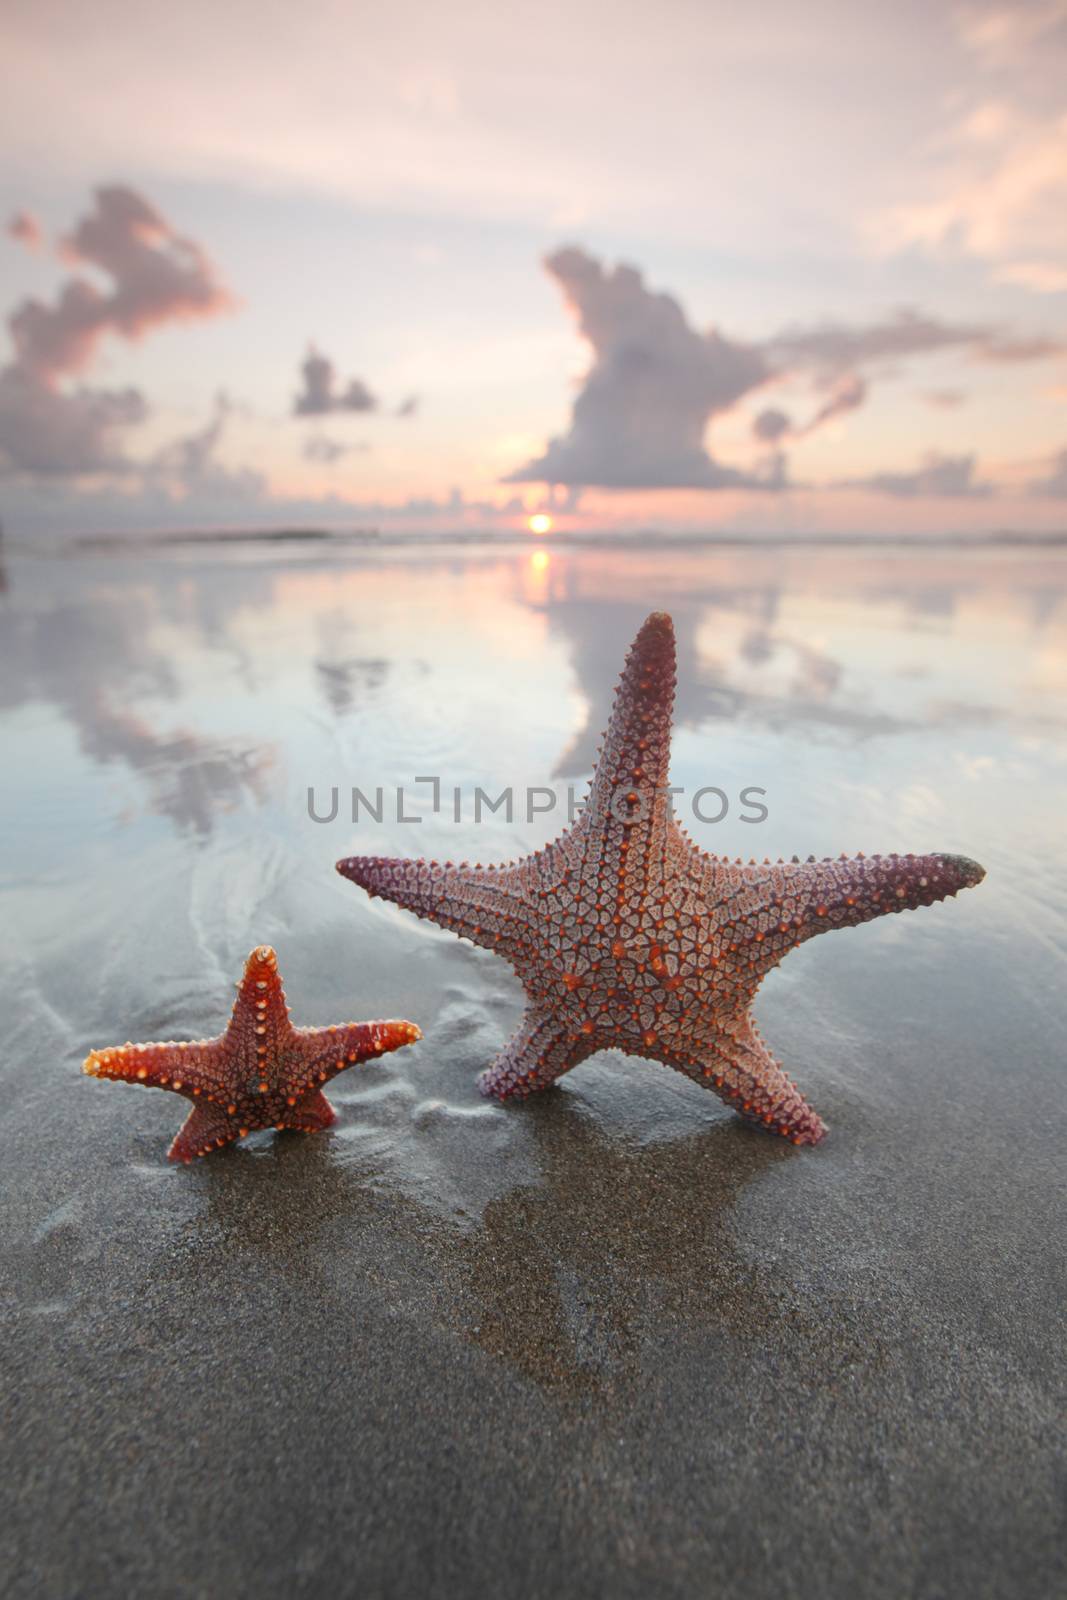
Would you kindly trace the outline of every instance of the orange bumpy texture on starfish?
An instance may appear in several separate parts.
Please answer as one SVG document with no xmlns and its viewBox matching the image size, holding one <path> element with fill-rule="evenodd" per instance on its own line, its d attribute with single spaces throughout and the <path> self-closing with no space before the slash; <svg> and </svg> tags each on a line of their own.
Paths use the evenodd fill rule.
<svg viewBox="0 0 1067 1600">
<path fill-rule="evenodd" d="M 168 1152 L 170 1159 L 188 1162 L 262 1127 L 312 1132 L 330 1127 L 336 1114 L 320 1087 L 348 1067 L 421 1039 L 419 1027 L 407 1021 L 379 1021 L 314 1028 L 293 1028 L 273 950 L 263 945 L 249 955 L 226 1033 L 206 1041 L 132 1044 L 91 1052 L 82 1069 L 89 1075 L 172 1090 L 196 1102 Z"/>
<path fill-rule="evenodd" d="M 359 885 L 500 954 L 511 963 L 527 990 L 528 1008 L 519 1029 L 481 1079 L 482 1090 L 501 1099 L 542 1089 L 598 1050 L 611 1047 L 668 1064 L 716 1092 L 747 1119 L 799 1144 L 816 1143 L 827 1130 L 762 1040 L 749 1009 L 760 983 L 789 950 L 816 934 L 940 900 L 982 880 L 985 870 L 964 857 L 942 854 L 741 865 L 697 849 L 673 819 L 667 787 L 675 671 L 674 627 L 666 614 L 654 614 L 645 622 L 628 656 L 586 805 L 576 825 L 535 855 L 501 867 L 362 857 L 340 861 L 337 870 Z"/>
</svg>

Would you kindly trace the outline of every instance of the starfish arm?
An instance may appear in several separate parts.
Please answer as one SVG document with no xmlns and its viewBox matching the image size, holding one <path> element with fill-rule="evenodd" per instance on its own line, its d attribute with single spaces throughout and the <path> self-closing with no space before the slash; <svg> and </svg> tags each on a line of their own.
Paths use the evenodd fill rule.
<svg viewBox="0 0 1067 1600">
<path fill-rule="evenodd" d="M 807 1103 L 764 1042 L 752 1018 L 746 1015 L 736 1031 L 715 1034 L 705 1047 L 700 1058 L 670 1062 L 702 1085 L 709 1087 L 750 1122 L 784 1136 L 796 1145 L 817 1144 L 827 1131 L 823 1122 Z"/>
<path fill-rule="evenodd" d="M 293 1031 L 275 952 L 271 947 L 264 945 L 253 950 L 247 959 L 242 977 L 239 983 L 225 1039 L 243 1055 L 250 1058 L 256 1054 L 271 1053 L 282 1046 Z"/>
<path fill-rule="evenodd" d="M 291 1103 L 302 1104 L 306 1096 L 350 1066 L 414 1043 L 422 1037 L 421 1031 L 414 1023 L 389 1020 L 340 1025 L 335 1027 L 294 1029 L 285 1069 L 286 1089 Z"/>
<path fill-rule="evenodd" d="M 336 1112 L 321 1090 L 314 1090 L 285 1114 L 280 1126 L 287 1130 L 305 1132 L 318 1132 L 327 1130 L 336 1121 Z"/>
<path fill-rule="evenodd" d="M 781 921 L 795 928 L 795 944 L 831 929 L 856 925 L 886 914 L 934 904 L 982 881 L 985 869 L 967 858 L 948 854 L 860 857 L 787 864 L 771 871 L 782 874 L 780 895 Z"/>
<path fill-rule="evenodd" d="M 646 621 L 632 644 L 617 688 L 612 713 L 580 825 L 589 836 L 603 835 L 605 854 L 614 857 L 631 875 L 646 868 L 661 855 L 670 829 L 671 811 L 667 792 L 672 713 L 676 676 L 675 638 L 670 616 L 654 612 Z"/>
<path fill-rule="evenodd" d="M 191 1110 L 168 1151 L 168 1159 L 187 1163 L 237 1139 L 242 1131 L 235 1120 L 220 1105 L 199 1103 Z"/>
<path fill-rule="evenodd" d="M 226 1073 L 221 1039 L 191 1042 L 179 1041 L 125 1045 L 90 1052 L 83 1064 L 83 1072 L 97 1078 L 141 1084 L 146 1087 L 169 1089 L 191 1098 L 215 1099 L 224 1093 Z"/>
<path fill-rule="evenodd" d="M 337 862 L 336 870 L 375 897 L 386 899 L 511 960 L 530 947 L 532 916 L 530 877 L 521 864 L 498 867 L 379 857 L 353 857 Z"/>
<path fill-rule="evenodd" d="M 589 1046 L 575 1037 L 556 1016 L 532 1009 L 526 1013 L 520 1026 L 504 1048 L 478 1080 L 481 1093 L 503 1101 L 514 1096 L 524 1097 L 533 1092 L 549 1088 L 559 1077 L 592 1053 Z"/>
</svg>

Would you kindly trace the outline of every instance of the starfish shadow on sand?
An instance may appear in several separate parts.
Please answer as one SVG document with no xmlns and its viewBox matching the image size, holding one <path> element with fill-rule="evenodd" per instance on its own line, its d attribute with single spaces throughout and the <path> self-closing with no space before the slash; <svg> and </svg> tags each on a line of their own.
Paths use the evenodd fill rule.
<svg viewBox="0 0 1067 1600">
<path fill-rule="evenodd" d="M 783 1318 L 786 1297 L 767 1270 L 746 1260 L 735 1242 L 734 1218 L 739 1199 L 751 1183 L 797 1156 L 788 1145 L 768 1141 L 735 1120 L 725 1119 L 668 1141 L 640 1143 L 600 1127 L 577 1093 L 561 1089 L 528 1108 L 542 1174 L 540 1184 L 517 1187 L 486 1205 L 480 1224 L 456 1246 L 467 1264 L 478 1310 L 469 1337 L 484 1350 L 548 1391 L 621 1402 L 639 1382 L 644 1364 L 662 1345 L 666 1330 L 684 1336 L 685 1327 L 752 1344 Z"/>
<path fill-rule="evenodd" d="M 415 1200 L 398 1177 L 395 1161 L 350 1160 L 330 1133 L 300 1140 L 283 1134 L 228 1148 L 182 1175 L 197 1203 L 169 1244 L 159 1292 L 222 1298 L 227 1320 L 268 1294 L 322 1326 L 368 1301 L 421 1325 L 426 1320 L 551 1395 L 603 1405 L 623 1404 L 666 1335 L 720 1339 L 748 1348 L 788 1320 L 795 1336 L 798 1308 L 770 1270 L 744 1257 L 733 1224 L 739 1200 L 752 1183 L 799 1158 L 787 1144 L 766 1140 L 737 1120 L 723 1118 L 667 1140 L 639 1143 L 626 1131 L 603 1129 L 577 1092 L 564 1089 L 538 1099 L 522 1119 L 532 1137 L 535 1178 L 514 1185 L 461 1222 Z M 472 1128 L 463 1165 L 473 1175 L 485 1146 Z"/>
</svg>

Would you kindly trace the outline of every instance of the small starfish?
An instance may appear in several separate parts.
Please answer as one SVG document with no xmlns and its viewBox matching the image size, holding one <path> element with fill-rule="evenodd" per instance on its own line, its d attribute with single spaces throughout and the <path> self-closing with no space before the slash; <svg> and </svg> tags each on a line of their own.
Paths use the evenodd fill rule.
<svg viewBox="0 0 1067 1600">
<path fill-rule="evenodd" d="M 82 1068 L 87 1075 L 173 1090 L 196 1103 L 168 1151 L 169 1159 L 187 1162 L 263 1127 L 313 1132 L 330 1127 L 336 1115 L 320 1086 L 351 1065 L 421 1039 L 419 1027 L 407 1021 L 380 1021 L 316 1028 L 293 1028 L 273 950 L 261 945 L 249 955 L 226 1032 L 218 1037 L 202 1041 L 132 1044 L 91 1052 Z"/>
<path fill-rule="evenodd" d="M 704 852 L 691 842 L 673 819 L 667 785 L 675 669 L 674 632 L 669 615 L 648 617 L 629 653 L 586 804 L 575 826 L 537 853 L 501 867 L 362 857 L 340 861 L 337 871 L 361 886 L 506 957 L 523 982 L 529 1004 L 519 1029 L 479 1081 L 483 1092 L 502 1099 L 547 1088 L 568 1070 L 604 1047 L 659 1060 L 712 1089 L 748 1119 L 799 1144 L 816 1143 L 827 1130 L 761 1039 L 749 1009 L 759 984 L 787 952 L 816 934 L 940 900 L 982 880 L 984 868 L 956 855 L 862 857 L 742 865 Z"/>
</svg>

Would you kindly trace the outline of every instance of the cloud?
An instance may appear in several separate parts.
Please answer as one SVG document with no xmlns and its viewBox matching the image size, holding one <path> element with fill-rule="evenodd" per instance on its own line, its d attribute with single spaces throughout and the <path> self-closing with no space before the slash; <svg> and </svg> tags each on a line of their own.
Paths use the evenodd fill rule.
<svg viewBox="0 0 1067 1600">
<path fill-rule="evenodd" d="M 420 398 L 416 395 L 409 395 L 396 407 L 396 416 L 402 418 L 410 418 L 417 414 L 420 404 Z"/>
<path fill-rule="evenodd" d="M 793 426 L 788 414 L 778 408 L 766 408 L 758 413 L 752 424 L 752 431 L 755 438 L 762 443 L 774 444 L 790 434 Z"/>
<path fill-rule="evenodd" d="M 827 397 L 808 423 L 781 428 L 778 411 L 760 414 L 753 426 L 758 438 L 767 439 L 761 428 L 780 429 L 774 437 L 804 438 L 832 419 L 862 407 L 868 397 L 870 382 L 858 368 L 878 368 L 881 363 L 916 359 L 955 349 L 976 360 L 1001 364 L 1020 364 L 1049 359 L 1063 353 L 1067 344 L 1043 335 L 1016 336 L 986 323 L 951 323 L 911 308 L 902 308 L 887 318 L 866 324 L 850 326 L 828 320 L 810 327 L 794 327 L 776 335 L 764 347 L 768 364 L 782 376 L 799 377 L 809 372 L 817 391 L 826 391 Z M 965 397 L 961 391 L 943 390 L 926 395 L 929 403 L 945 407 L 961 403 Z"/>
<path fill-rule="evenodd" d="M 109 332 L 134 341 L 152 328 L 169 322 L 213 316 L 232 308 L 233 302 L 201 247 L 178 234 L 153 206 L 130 187 L 110 186 L 95 191 L 95 207 L 62 242 L 61 251 L 67 261 L 95 266 L 111 279 L 111 291 L 102 291 L 86 277 L 68 278 L 54 305 L 28 298 L 8 319 L 18 367 L 25 373 L 45 383 L 82 371 L 91 361 L 101 338 Z"/>
<path fill-rule="evenodd" d="M 809 382 L 818 402 L 809 422 L 797 423 L 778 407 L 764 407 L 752 422 L 753 436 L 762 448 L 805 438 L 830 421 L 860 408 L 868 399 L 871 369 L 954 350 L 978 360 L 1008 364 L 1044 360 L 1064 351 L 1062 342 L 1040 335 L 1020 337 L 985 322 L 954 322 L 908 307 L 866 324 L 848 325 L 831 320 L 787 328 L 760 344 L 741 343 L 718 332 L 693 329 L 675 298 L 648 289 L 639 270 L 623 264 L 610 268 L 574 245 L 546 258 L 546 269 L 557 282 L 592 353 L 592 363 L 574 401 L 569 430 L 550 440 L 544 452 L 509 474 L 503 481 L 637 489 L 692 488 L 784 488 L 787 479 L 785 458 L 779 453 L 750 470 L 716 461 L 703 442 L 708 423 L 754 390 L 789 379 Z"/>
<path fill-rule="evenodd" d="M 851 372 L 867 363 L 918 356 L 952 348 L 968 347 L 985 349 L 994 333 L 984 324 L 949 323 L 906 306 L 882 321 L 851 327 L 828 320 L 809 328 L 788 328 L 767 342 L 768 357 L 780 367 L 791 369 L 813 369 L 829 374 Z"/>
<path fill-rule="evenodd" d="M 367 413 L 378 409 L 378 399 L 359 378 L 352 378 L 343 390 L 338 391 L 336 369 L 331 361 L 311 346 L 301 368 L 304 389 L 294 398 L 294 415 L 317 416 L 340 412 Z"/>
<path fill-rule="evenodd" d="M 828 391 L 827 398 L 808 422 L 801 425 L 795 424 L 788 414 L 777 408 L 767 408 L 758 413 L 752 424 L 753 435 L 763 445 L 777 444 L 789 437 L 799 440 L 813 433 L 825 423 L 862 405 L 867 395 L 868 387 L 866 381 L 856 373 L 847 372 L 823 381 L 820 386 Z"/>
<path fill-rule="evenodd" d="M 1029 483 L 1029 491 L 1032 495 L 1043 498 L 1067 498 L 1067 448 L 1054 456 L 1048 464 L 1047 474 Z"/>
<path fill-rule="evenodd" d="M 932 452 L 918 469 L 908 472 L 882 472 L 867 477 L 845 480 L 839 487 L 866 489 L 900 498 L 939 497 L 987 497 L 993 492 L 990 484 L 975 478 L 976 459 L 974 455 L 944 456 Z"/>
<path fill-rule="evenodd" d="M 112 281 L 108 291 L 81 275 L 67 278 L 52 305 L 30 297 L 15 308 L 8 321 L 15 357 L 0 373 L 0 472 L 50 476 L 87 474 L 129 467 L 120 445 L 121 431 L 147 418 L 148 405 L 138 390 L 68 389 L 61 385 L 91 365 L 101 340 L 109 333 L 131 340 L 166 322 L 215 315 L 233 304 L 200 246 L 179 235 L 152 206 L 131 188 L 112 186 L 96 190 L 93 207 L 61 245 L 65 260 L 95 266 Z"/>
<path fill-rule="evenodd" d="M 40 250 L 44 242 L 43 230 L 37 218 L 29 212 L 23 210 L 14 214 L 8 222 L 6 231 L 11 238 L 33 250 Z"/>
<path fill-rule="evenodd" d="M 1019 261 L 1003 266 L 994 275 L 996 281 L 1016 284 L 1042 294 L 1067 292 L 1067 268 L 1061 264 L 1044 261 Z"/>
<path fill-rule="evenodd" d="M 244 503 L 263 501 L 267 493 L 266 481 L 262 474 L 248 468 L 231 468 L 219 459 L 218 452 L 229 420 L 235 409 L 227 395 L 220 392 L 216 397 L 213 415 L 205 426 L 174 440 L 160 451 L 144 470 L 144 488 L 172 499 L 208 499 L 216 503 Z"/>
<path fill-rule="evenodd" d="M 68 393 L 35 380 L 13 365 L 0 371 L 0 475 L 21 474 L 45 477 L 122 470 L 127 464 L 121 444 L 122 431 L 146 419 L 148 407 L 138 389 L 102 390 L 80 388 Z"/>
<path fill-rule="evenodd" d="M 1037 118 L 1018 110 L 1007 117 L 1004 134 L 986 142 L 973 139 L 973 125 L 963 122 L 951 136 L 957 156 L 935 182 L 941 194 L 894 211 L 884 222 L 885 242 L 892 248 L 923 246 L 932 251 L 946 253 L 961 249 L 997 264 L 993 276 L 1045 293 L 1048 279 L 1060 277 L 1067 236 L 1067 118 L 1061 111 Z"/>
<path fill-rule="evenodd" d="M 691 327 L 675 298 L 646 288 L 641 272 L 624 264 L 607 271 L 600 261 L 575 246 L 549 256 L 544 265 L 560 286 L 592 351 L 592 366 L 573 405 L 568 433 L 550 440 L 545 452 L 510 474 L 505 482 L 543 481 L 555 484 L 617 488 L 718 488 L 739 485 L 766 487 L 757 478 L 714 461 L 703 445 L 708 420 L 766 381 L 770 373 L 761 351 L 711 332 L 702 333 Z"/>
<path fill-rule="evenodd" d="M 938 409 L 951 409 L 963 405 L 966 401 L 967 397 L 964 391 L 953 389 L 927 390 L 924 397 L 928 404 Z"/>
<path fill-rule="evenodd" d="M 303 455 L 305 459 L 319 464 L 332 465 L 349 453 L 364 452 L 370 447 L 364 443 L 343 443 L 323 435 L 312 435 L 306 441 L 303 448 Z"/>
<path fill-rule="evenodd" d="M 828 421 L 860 407 L 867 396 L 868 388 L 866 381 L 855 372 L 845 372 L 832 381 L 828 398 L 814 416 L 802 430 L 803 434 L 809 434 Z"/>
<path fill-rule="evenodd" d="M 1052 358 L 1067 352 L 1067 343 L 1044 336 L 1020 337 L 995 336 L 988 339 L 979 346 L 976 352 L 979 358 L 991 362 L 1007 364 L 1014 363 L 1024 363 Z"/>
<path fill-rule="evenodd" d="M 953 18 L 964 46 L 971 51 L 977 70 L 947 101 L 952 119 L 928 144 L 916 195 L 871 219 L 874 240 L 888 250 L 923 247 L 948 259 L 966 253 L 989 262 L 993 281 L 1013 283 L 1039 294 L 1062 291 L 1067 285 L 1063 264 L 1067 242 L 1067 126 L 1062 89 L 1067 62 L 1067 0 L 1029 0 L 1015 3 L 956 7 Z"/>
<path fill-rule="evenodd" d="M 14 486 L 5 496 L 4 520 L 7 531 L 23 535 L 78 531 L 114 535 L 199 529 L 267 529 L 299 525 L 345 532 L 390 527 L 406 532 L 417 527 L 496 531 L 504 520 L 510 525 L 525 519 L 530 508 L 519 494 L 472 498 L 456 487 L 441 495 L 411 495 L 397 502 L 331 491 L 301 496 L 273 493 L 259 473 L 228 468 L 217 454 L 224 433 L 216 414 L 207 426 L 171 443 L 144 467 L 130 467 L 123 478 L 105 477 L 93 484 L 59 479 L 47 497 L 27 481 Z M 227 418 L 235 408 L 226 405 Z"/>
<path fill-rule="evenodd" d="M 1001 67 L 1029 54 L 1031 47 L 1067 23 L 1067 0 L 1031 0 L 1030 4 L 1013 6 L 965 6 L 958 9 L 955 15 L 956 24 L 963 42 L 991 68 Z"/>
</svg>

